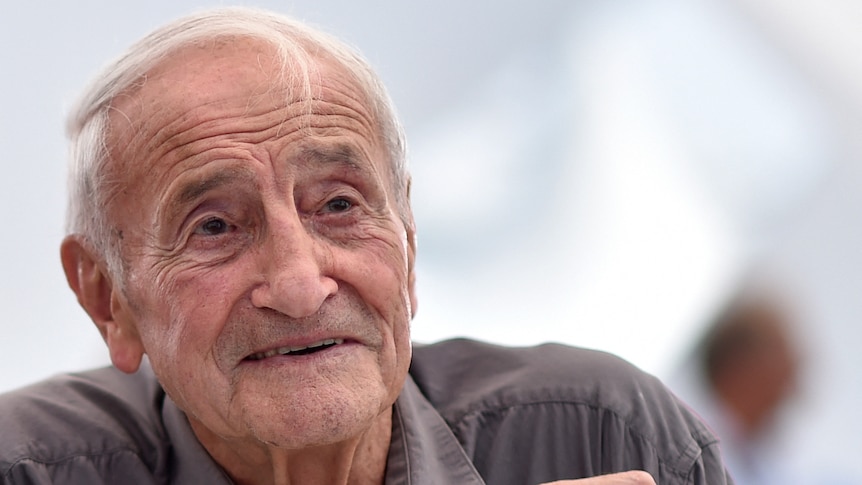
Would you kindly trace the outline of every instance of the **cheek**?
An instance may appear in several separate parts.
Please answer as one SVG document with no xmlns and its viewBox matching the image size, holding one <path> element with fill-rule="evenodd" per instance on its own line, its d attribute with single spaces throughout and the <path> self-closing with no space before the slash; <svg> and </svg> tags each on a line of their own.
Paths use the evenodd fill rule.
<svg viewBox="0 0 862 485">
<path fill-rule="evenodd" d="M 227 382 L 213 358 L 212 349 L 218 337 L 221 326 L 215 323 L 225 321 L 212 310 L 218 308 L 218 304 L 209 304 L 204 297 L 192 299 L 192 294 L 182 294 L 176 293 L 160 301 L 158 306 L 163 310 L 160 315 L 154 314 L 145 322 L 146 331 L 142 336 L 144 347 L 154 371 L 170 397 L 184 409 L 200 412 L 200 396 L 208 396 L 208 400 L 222 400 Z"/>
<path fill-rule="evenodd" d="M 206 358 L 225 323 L 238 289 L 235 283 L 240 280 L 232 276 L 230 271 L 217 272 L 209 269 L 199 271 L 191 270 L 171 272 L 153 276 L 148 280 L 158 282 L 147 291 L 139 292 L 141 296 L 138 308 L 145 309 L 140 316 L 141 336 L 144 341 L 145 349 L 151 360 L 163 360 L 166 365 L 171 362 L 179 368 L 188 367 L 190 363 Z"/>
<path fill-rule="evenodd" d="M 411 304 L 409 284 L 406 239 L 399 238 L 397 232 L 378 228 L 365 233 L 367 237 L 352 247 L 334 249 L 333 254 L 337 267 L 333 269 L 337 277 L 355 289 L 361 299 L 378 315 L 382 334 L 387 347 L 381 357 L 389 362 L 389 366 L 406 369 L 409 364 L 411 352 L 410 335 Z"/>
<path fill-rule="evenodd" d="M 394 333 L 408 333 L 407 324 L 411 317 L 411 305 L 406 254 L 403 248 L 396 243 L 375 241 L 360 249 L 351 251 L 342 260 L 344 269 L 342 279 L 355 288 L 363 300 L 375 310 L 389 325 L 389 329 Z"/>
<path fill-rule="evenodd" d="M 394 242 L 374 247 L 374 257 L 367 260 L 375 262 L 360 271 L 361 265 L 357 265 L 357 280 L 355 284 L 362 298 L 382 317 L 381 328 L 387 342 L 391 347 L 388 352 L 390 361 L 389 365 L 394 367 L 396 380 L 402 378 L 409 366 L 412 351 L 410 337 L 411 304 L 405 248 Z"/>
</svg>

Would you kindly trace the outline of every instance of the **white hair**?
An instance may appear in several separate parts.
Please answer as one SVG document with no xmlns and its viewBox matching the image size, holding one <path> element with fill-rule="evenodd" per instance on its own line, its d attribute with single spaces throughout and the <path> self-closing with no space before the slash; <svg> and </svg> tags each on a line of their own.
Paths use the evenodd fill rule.
<svg viewBox="0 0 862 485">
<path fill-rule="evenodd" d="M 204 11 L 174 21 L 154 31 L 129 48 L 127 52 L 109 65 L 92 82 L 68 118 L 67 133 L 70 140 L 69 191 L 67 222 L 67 232 L 83 235 L 85 239 L 105 256 L 109 271 L 116 275 L 122 274 L 121 257 L 118 244 L 119 235 L 112 235 L 108 215 L 109 203 L 118 186 L 108 178 L 110 114 L 115 98 L 140 86 L 149 71 L 176 52 L 191 45 L 227 38 L 248 38 L 271 45 L 276 51 L 281 62 L 282 76 L 299 85 L 300 99 L 311 100 L 310 66 L 314 61 L 324 58 L 334 61 L 352 78 L 364 95 L 390 159 L 393 191 L 401 217 L 406 220 L 409 209 L 406 192 L 407 171 L 405 137 L 391 101 L 382 82 L 358 52 L 333 37 L 288 17 L 260 10 L 240 7 L 230 7 Z"/>
</svg>

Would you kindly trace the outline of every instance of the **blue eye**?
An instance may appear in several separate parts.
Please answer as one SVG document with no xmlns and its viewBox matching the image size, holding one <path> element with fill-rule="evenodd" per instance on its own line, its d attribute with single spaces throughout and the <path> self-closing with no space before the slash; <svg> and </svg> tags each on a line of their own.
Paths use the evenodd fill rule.
<svg viewBox="0 0 862 485">
<path fill-rule="evenodd" d="M 210 218 L 203 222 L 198 228 L 197 232 L 198 232 L 204 235 L 211 236 L 219 235 L 228 232 L 229 226 L 227 222 L 219 218 Z"/>
<path fill-rule="evenodd" d="M 343 212 L 349 210 L 353 205 L 350 201 L 344 198 L 338 198 L 330 200 L 326 203 L 326 207 L 328 211 L 333 212 Z"/>
</svg>

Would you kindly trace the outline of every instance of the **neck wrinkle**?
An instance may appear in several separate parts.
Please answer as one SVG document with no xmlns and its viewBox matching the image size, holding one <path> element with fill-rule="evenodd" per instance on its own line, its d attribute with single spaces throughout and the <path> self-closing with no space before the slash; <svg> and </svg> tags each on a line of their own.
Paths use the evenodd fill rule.
<svg viewBox="0 0 862 485">
<path fill-rule="evenodd" d="M 384 484 L 386 465 L 391 437 L 392 410 L 391 406 L 376 417 L 371 427 L 358 437 L 334 444 L 298 450 L 287 450 L 263 444 L 250 454 L 246 443 L 235 447 L 220 438 L 214 445 L 203 445 L 211 457 L 218 463 L 237 485 L 363 485 Z M 197 435 L 211 433 L 193 419 L 189 422 Z"/>
</svg>

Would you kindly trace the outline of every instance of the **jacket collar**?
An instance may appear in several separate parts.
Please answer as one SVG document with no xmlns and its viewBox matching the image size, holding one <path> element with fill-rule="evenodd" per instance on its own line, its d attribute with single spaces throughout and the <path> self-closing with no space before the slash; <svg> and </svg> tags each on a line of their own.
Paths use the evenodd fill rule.
<svg viewBox="0 0 862 485">
<path fill-rule="evenodd" d="M 394 406 L 392 434 L 387 464 L 385 485 L 430 485 L 437 484 L 484 485 L 484 482 L 448 425 L 421 392 L 409 374 L 403 389 Z"/>
</svg>

